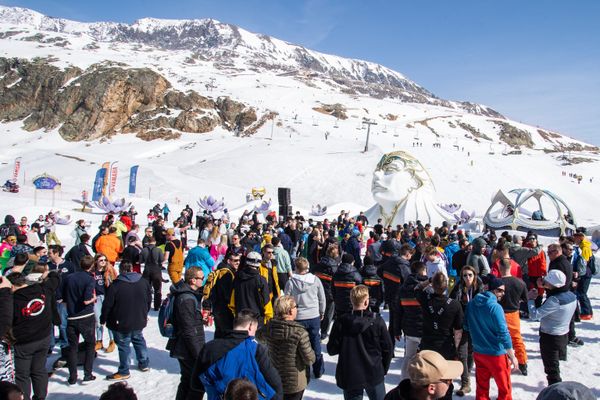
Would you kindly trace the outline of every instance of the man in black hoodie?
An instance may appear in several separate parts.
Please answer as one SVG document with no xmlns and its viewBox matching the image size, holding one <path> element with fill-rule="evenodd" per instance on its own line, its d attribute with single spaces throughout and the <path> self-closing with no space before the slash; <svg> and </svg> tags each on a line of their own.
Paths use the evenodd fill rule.
<svg viewBox="0 0 600 400">
<path fill-rule="evenodd" d="M 69 274 L 63 279 L 61 287 L 62 297 L 67 309 L 67 334 L 69 345 L 67 360 L 69 371 L 68 383 L 73 386 L 77 381 L 77 371 L 79 336 L 83 337 L 85 345 L 84 381 L 91 381 L 96 379 L 92 372 L 95 348 L 95 323 L 94 304 L 96 300 L 95 287 L 95 279 L 92 275 L 91 271 L 95 264 L 93 256 L 83 256 L 80 265 L 82 271 Z"/>
<path fill-rule="evenodd" d="M 9 236 L 13 236 L 17 237 L 20 232 L 19 227 L 15 222 L 15 218 L 11 215 L 6 215 L 4 224 L 0 225 L 0 240 L 4 240 Z"/>
<path fill-rule="evenodd" d="M 347 253 L 342 256 L 342 263 L 337 269 L 333 276 L 332 283 L 332 291 L 335 307 L 335 317 L 336 319 L 342 315 L 350 313 L 352 310 L 352 304 L 350 300 L 350 293 L 353 288 L 362 283 L 362 277 L 354 265 L 354 257 L 350 254 Z"/>
<path fill-rule="evenodd" d="M 339 256 L 339 248 L 336 244 L 335 246 L 329 246 L 325 256 L 320 259 L 319 262 L 311 272 L 320 279 L 324 290 L 326 303 L 325 313 L 321 322 L 321 340 L 324 340 L 328 335 L 329 328 L 333 318 L 334 310 L 334 300 L 332 292 L 332 282 L 333 276 L 337 268 L 338 264 L 337 260 Z"/>
<path fill-rule="evenodd" d="M 382 399 L 385 394 L 384 378 L 388 371 L 393 354 L 393 346 L 385 323 L 380 316 L 369 311 L 369 289 L 363 285 L 358 285 L 351 290 L 350 295 L 352 307 L 351 313 L 345 314 L 334 322 L 327 346 L 328 354 L 333 355 L 339 355 L 336 370 L 336 384 L 343 390 L 345 398 L 361 398 L 364 389 L 370 399 Z"/>
<path fill-rule="evenodd" d="M 245 267 L 238 271 L 233 282 L 233 288 L 229 305 L 230 310 L 233 312 L 234 316 L 243 309 L 251 310 L 261 316 L 259 319 L 259 328 L 263 326 L 266 319 L 270 319 L 273 315 L 267 315 L 267 305 L 270 301 L 269 293 L 269 287 L 266 279 L 261 276 L 258 269 L 263 258 L 256 252 L 249 252 L 246 258 L 246 263 Z"/>
<path fill-rule="evenodd" d="M 171 292 L 174 297 L 173 321 L 176 335 L 168 341 L 166 349 L 170 351 L 170 357 L 178 359 L 181 377 L 175 400 L 200 399 L 205 395 L 203 391 L 191 390 L 190 383 L 193 368 L 199 353 L 205 342 L 204 326 L 200 308 L 201 300 L 201 294 L 200 290 L 204 277 L 202 269 L 198 267 L 190 267 L 185 271 L 184 281 L 175 286 L 171 286 Z"/>
<path fill-rule="evenodd" d="M 59 285 L 59 278 L 57 273 L 53 271 L 42 275 L 42 283 L 28 284 L 26 277 L 20 273 L 14 273 L 10 275 L 9 279 L 13 285 L 13 300 L 14 306 L 12 330 L 15 341 L 14 345 L 15 379 L 16 384 L 23 390 L 25 399 L 30 399 L 32 386 L 35 398 L 42 399 L 47 397 L 48 375 L 45 365 L 47 358 L 47 354 L 50 343 L 50 335 L 52 323 L 52 307 L 49 301 L 54 295 Z"/>
<path fill-rule="evenodd" d="M 415 289 L 420 282 L 427 281 L 426 267 L 423 262 L 417 261 L 411 264 L 411 273 L 398 291 L 396 299 L 392 304 L 391 311 L 394 315 L 394 322 L 393 329 L 396 341 L 400 339 L 404 333 L 405 339 L 405 352 L 402 367 L 402 378 L 408 378 L 408 368 L 410 359 L 416 354 L 423 334 L 423 315 L 421 306 L 416 297 Z"/>
<path fill-rule="evenodd" d="M 105 324 L 113 331 L 115 341 L 119 351 L 119 367 L 117 372 L 107 376 L 107 380 L 123 380 L 129 378 L 130 344 L 134 347 L 138 363 L 138 368 L 143 372 L 149 371 L 149 361 L 146 343 L 142 331 L 146 327 L 151 301 L 151 287 L 147 280 L 142 278 L 141 274 L 132 272 L 132 263 L 124 261 L 120 265 L 120 273 L 118 277 L 107 289 L 102 308 L 100 323 Z"/>
</svg>

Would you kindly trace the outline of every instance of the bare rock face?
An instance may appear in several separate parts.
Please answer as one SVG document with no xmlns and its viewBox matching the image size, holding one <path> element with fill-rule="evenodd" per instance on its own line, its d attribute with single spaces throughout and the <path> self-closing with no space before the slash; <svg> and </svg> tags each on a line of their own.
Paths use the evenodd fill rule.
<svg viewBox="0 0 600 400">
<path fill-rule="evenodd" d="M 84 71 L 77 68 L 61 69 L 44 60 L 0 59 L 0 119 L 6 121 L 24 120 L 24 128 L 31 131 L 39 129 L 51 130 L 57 128 L 64 139 L 69 141 L 90 140 L 109 136 L 119 133 L 135 133 L 144 140 L 179 138 L 181 132 L 196 133 L 207 133 L 221 125 L 226 129 L 242 132 L 258 120 L 255 109 L 226 97 L 220 98 L 216 102 L 193 91 L 185 93 L 171 89 L 171 84 L 163 77 L 149 68 L 129 68 L 111 63 L 96 64 Z"/>
<path fill-rule="evenodd" d="M 506 122 L 500 121 L 494 121 L 494 123 L 500 127 L 500 131 L 499 136 L 500 140 L 503 141 L 512 147 L 519 148 L 520 146 L 524 146 L 528 148 L 533 148 L 534 143 L 529 132 L 520 129 Z"/>
<path fill-rule="evenodd" d="M 61 108 L 66 118 L 59 131 L 65 140 L 87 140 L 113 134 L 120 130 L 130 119 L 133 114 L 137 112 L 155 108 L 162 105 L 164 94 L 171 85 L 166 79 L 149 69 L 127 69 L 111 67 L 107 68 L 100 67 L 83 75 L 77 79 L 76 84 L 69 85 L 59 96 Z"/>
</svg>

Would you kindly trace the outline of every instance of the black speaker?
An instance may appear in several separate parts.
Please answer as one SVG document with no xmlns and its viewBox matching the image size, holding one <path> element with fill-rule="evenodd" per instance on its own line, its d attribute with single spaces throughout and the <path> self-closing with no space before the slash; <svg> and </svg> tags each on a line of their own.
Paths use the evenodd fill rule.
<svg viewBox="0 0 600 400">
<path fill-rule="evenodd" d="M 289 216 L 293 214 L 292 207 L 293 206 L 286 205 L 282 206 L 281 204 L 279 207 L 279 215 L 285 217 Z"/>
<path fill-rule="evenodd" d="M 278 188 L 278 203 L 281 205 L 287 205 L 291 204 L 291 189 L 289 188 Z"/>
</svg>

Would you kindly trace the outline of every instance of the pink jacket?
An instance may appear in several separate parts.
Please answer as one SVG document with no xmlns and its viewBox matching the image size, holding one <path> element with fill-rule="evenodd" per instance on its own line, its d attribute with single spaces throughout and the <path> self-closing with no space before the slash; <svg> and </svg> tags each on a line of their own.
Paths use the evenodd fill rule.
<svg viewBox="0 0 600 400">
<path fill-rule="evenodd" d="M 210 254 L 212 258 L 216 261 L 218 260 L 219 256 L 223 256 L 224 257 L 226 253 L 228 248 L 227 245 L 222 245 L 224 246 L 218 245 L 211 245 L 210 250 Z"/>
</svg>

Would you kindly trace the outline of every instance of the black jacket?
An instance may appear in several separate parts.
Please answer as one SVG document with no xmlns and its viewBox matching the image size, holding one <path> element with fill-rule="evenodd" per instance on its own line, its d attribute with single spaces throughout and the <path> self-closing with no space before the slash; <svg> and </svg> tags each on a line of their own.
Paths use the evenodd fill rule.
<svg viewBox="0 0 600 400">
<path fill-rule="evenodd" d="M 410 273 L 410 262 L 397 255 L 393 255 L 388 257 L 384 256 L 378 270 L 379 276 L 383 279 L 385 290 L 385 300 L 388 304 L 392 302 L 396 296 L 397 291 L 407 277 Z"/>
<path fill-rule="evenodd" d="M 154 269 L 160 271 L 164 257 L 163 251 L 159 248 L 152 244 L 147 246 L 143 248 L 140 254 L 140 261 L 144 266 L 144 273 L 146 269 L 150 270 Z"/>
<path fill-rule="evenodd" d="M 412 392 L 412 387 L 410 379 L 403 379 L 397 387 L 388 392 L 384 398 L 384 400 L 414 400 L 415 398 Z"/>
<path fill-rule="evenodd" d="M 12 326 L 13 318 L 13 296 L 10 288 L 2 288 L 0 291 L 0 339 L 3 338 Z"/>
<path fill-rule="evenodd" d="M 361 273 L 363 280 L 363 284 L 369 288 L 369 309 L 373 312 L 380 313 L 380 306 L 384 299 L 384 285 L 382 280 L 377 273 L 377 267 L 373 265 L 368 265 L 363 268 Z"/>
<path fill-rule="evenodd" d="M 134 272 L 120 274 L 116 280 L 107 288 L 100 319 L 101 324 L 106 323 L 108 328 L 122 333 L 126 333 L 138 330 L 142 330 L 147 324 L 147 315 L 150 308 L 151 300 L 152 296 L 151 291 L 151 287 L 147 279 L 142 279 L 142 275 Z"/>
<path fill-rule="evenodd" d="M 49 336 L 52 323 L 52 318 L 53 314 L 52 310 L 51 301 L 59 284 L 59 278 L 57 272 L 50 272 L 47 279 L 41 283 L 36 283 L 20 289 L 13 293 L 13 335 L 17 344 L 23 344 L 37 341 Z"/>
<path fill-rule="evenodd" d="M 418 283 L 427 280 L 427 276 L 417 276 L 412 274 L 407 277 L 405 282 L 400 288 L 397 293 L 396 300 L 392 303 L 391 310 L 394 314 L 394 324 L 393 331 L 395 336 L 401 336 L 403 332 L 406 336 L 418 337 L 422 337 L 423 331 L 423 316 L 420 304 L 416 298 L 415 288 Z"/>
<path fill-rule="evenodd" d="M 232 312 L 228 307 L 233 289 L 234 278 L 236 271 L 232 270 L 225 264 L 217 269 L 222 269 L 224 268 L 229 269 L 232 273 L 224 273 L 215 283 L 211 291 L 209 300 L 212 311 L 215 314 L 228 314 Z"/>
<path fill-rule="evenodd" d="M 67 274 L 63 279 L 61 283 L 61 297 L 66 305 L 68 316 L 68 318 L 74 318 L 94 315 L 94 303 L 87 304 L 83 303 L 92 299 L 93 297 L 96 285 L 96 281 L 91 272 L 81 271 L 70 274 Z"/>
<path fill-rule="evenodd" d="M 449 296 L 451 298 L 459 301 L 461 305 L 464 313 L 468 304 L 475 296 L 483 291 L 483 283 L 478 276 L 477 281 L 478 281 L 476 290 L 473 286 L 470 290 L 467 290 L 461 280 L 456 284 L 454 286 Z"/>
<path fill-rule="evenodd" d="M 463 324 L 463 311 L 459 302 L 446 296 L 417 289 L 416 294 L 417 299 L 421 305 L 423 317 L 423 334 L 421 338 L 420 350 L 432 350 L 438 352 L 447 360 L 454 360 L 457 356 L 457 350 L 454 343 L 454 330 L 462 330 Z"/>
<path fill-rule="evenodd" d="M 469 253 L 469 251 L 465 248 L 457 251 L 452 257 L 452 269 L 453 269 L 459 273 L 464 266 L 467 265 L 467 260 Z"/>
<path fill-rule="evenodd" d="M 78 245 L 72 247 L 67 253 L 64 258 L 75 266 L 75 271 L 81 271 L 80 262 L 83 257 L 87 255 L 91 255 L 89 251 L 87 246 L 83 243 L 79 243 Z"/>
<path fill-rule="evenodd" d="M 174 318 L 173 321 L 175 329 L 175 337 L 168 340 L 166 349 L 170 351 L 170 357 L 188 360 L 195 361 L 201 349 L 205 342 L 205 336 L 202 316 L 201 311 L 201 292 L 193 290 L 188 284 L 182 281 L 177 287 L 171 286 L 171 293 L 175 296 L 175 300 L 173 314 Z"/>
<path fill-rule="evenodd" d="M 345 390 L 361 389 L 367 386 L 374 386 L 384 381 L 384 377 L 387 373 L 393 354 L 393 345 L 385 323 L 379 315 L 366 311 L 354 311 L 344 315 L 334 322 L 327 346 L 327 350 L 330 355 L 339 355 L 336 371 L 336 380 L 337 386 Z"/>
<path fill-rule="evenodd" d="M 241 310 L 245 309 L 249 309 L 259 313 L 263 318 L 265 315 L 265 307 L 270 300 L 269 295 L 269 288 L 266 280 L 260 274 L 257 268 L 245 267 L 237 272 L 233 284 L 233 293 L 235 309 L 236 313 Z"/>
<path fill-rule="evenodd" d="M 225 337 L 221 338 L 215 339 L 205 344 L 199 354 L 192 373 L 191 386 L 192 390 L 200 391 L 204 391 L 204 386 L 198 377 L 219 360 L 225 356 L 225 354 L 243 342 L 249 336 L 247 331 L 232 330 L 226 333 Z M 258 343 L 255 356 L 258 366 L 266 381 L 276 392 L 274 399 L 279 400 L 283 398 L 283 389 L 280 377 L 277 371 L 273 366 L 269 358 L 268 352 L 265 346 Z"/>
<path fill-rule="evenodd" d="M 128 245 L 123 251 L 121 254 L 121 260 L 124 261 L 128 261 L 132 263 L 132 264 L 136 264 L 140 263 L 140 252 L 141 252 L 139 248 L 133 245 Z"/>
<path fill-rule="evenodd" d="M 562 271 L 566 277 L 566 282 L 565 287 L 570 289 L 572 284 L 573 276 L 573 266 L 566 256 L 561 255 L 549 263 L 548 271 L 555 269 Z"/>
<path fill-rule="evenodd" d="M 336 260 L 327 256 L 325 256 L 320 259 L 319 263 L 315 266 L 311 272 L 320 279 L 325 293 L 325 297 L 328 302 L 333 301 L 332 286 L 332 282 L 333 276 L 337 269 L 338 265 Z"/>
<path fill-rule="evenodd" d="M 0 240 L 4 240 L 6 237 L 10 236 L 14 236 L 16 237 L 19 233 L 19 227 L 15 222 L 15 218 L 11 215 L 6 215 L 4 224 L 0 225 L 0 231 L 1 235 Z"/>
<path fill-rule="evenodd" d="M 332 281 L 332 292 L 334 300 L 336 316 L 346 313 L 350 313 L 352 310 L 352 305 L 350 299 L 350 292 L 352 288 L 362 283 L 362 277 L 355 267 L 352 265 L 343 263 L 338 268 L 336 272 L 334 273 Z"/>
</svg>

